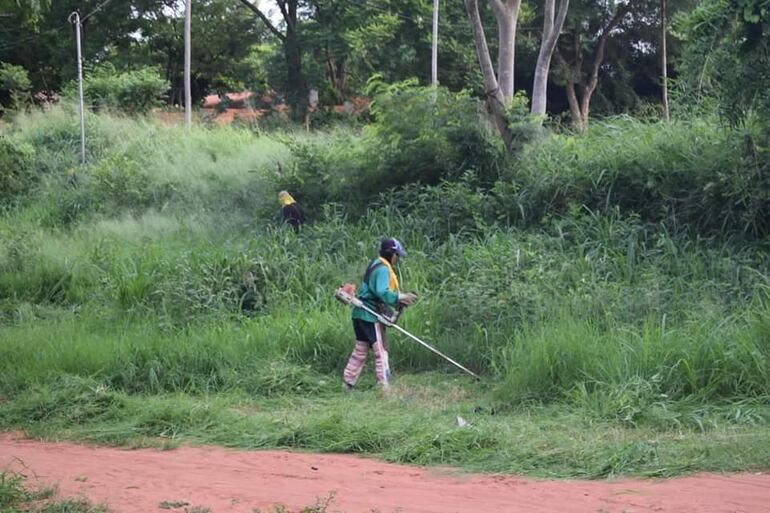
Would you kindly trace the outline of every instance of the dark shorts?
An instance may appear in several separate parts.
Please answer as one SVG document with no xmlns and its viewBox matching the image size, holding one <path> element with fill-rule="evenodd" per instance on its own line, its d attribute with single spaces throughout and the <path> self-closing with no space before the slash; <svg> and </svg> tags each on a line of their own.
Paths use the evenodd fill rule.
<svg viewBox="0 0 770 513">
<path fill-rule="evenodd" d="M 378 341 L 377 335 L 379 330 L 381 341 L 385 350 L 388 351 L 389 347 L 388 340 L 385 329 L 385 326 L 380 323 L 374 323 L 361 320 L 356 318 L 352 320 L 357 342 L 358 341 L 366 342 L 372 345 Z"/>
<path fill-rule="evenodd" d="M 377 336 L 375 323 L 369 322 L 357 318 L 352 320 L 357 342 L 358 341 L 368 342 L 370 344 L 374 344 L 377 340 Z"/>
</svg>

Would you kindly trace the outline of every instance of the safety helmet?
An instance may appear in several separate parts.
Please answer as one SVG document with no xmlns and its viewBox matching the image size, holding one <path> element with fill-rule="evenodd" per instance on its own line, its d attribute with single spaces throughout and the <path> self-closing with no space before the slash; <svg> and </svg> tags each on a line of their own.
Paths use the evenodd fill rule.
<svg viewBox="0 0 770 513">
<path fill-rule="evenodd" d="M 403 246 L 397 239 L 393 238 L 387 238 L 382 240 L 380 247 L 380 255 L 384 257 L 389 257 L 396 254 L 402 257 L 406 256 L 406 252 Z"/>
</svg>

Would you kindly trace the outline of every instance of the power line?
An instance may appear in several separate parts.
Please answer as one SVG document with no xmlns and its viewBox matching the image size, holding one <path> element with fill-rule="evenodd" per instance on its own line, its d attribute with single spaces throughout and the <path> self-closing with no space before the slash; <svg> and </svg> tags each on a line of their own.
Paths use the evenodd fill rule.
<svg viewBox="0 0 770 513">
<path fill-rule="evenodd" d="M 95 14 L 113 0 L 105 0 L 95 8 L 95 9 L 85 16 L 80 19 L 81 23 L 83 22 Z"/>
<path fill-rule="evenodd" d="M 15 40 L 5 41 L 0 44 L 0 51 L 5 51 L 30 42 L 40 39 L 54 36 L 62 32 L 67 25 L 66 22 L 63 26 L 57 25 L 45 28 L 42 32 L 33 33 L 20 27 L 0 27 L 0 31 L 8 33 L 15 32 L 19 34 L 19 38 Z"/>
</svg>

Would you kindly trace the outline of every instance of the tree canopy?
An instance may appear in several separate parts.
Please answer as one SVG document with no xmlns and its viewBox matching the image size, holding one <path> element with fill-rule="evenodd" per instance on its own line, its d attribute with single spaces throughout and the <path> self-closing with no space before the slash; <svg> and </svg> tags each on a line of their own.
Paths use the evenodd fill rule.
<svg viewBox="0 0 770 513">
<path fill-rule="evenodd" d="M 661 0 L 572 0 L 568 3 L 551 0 L 479 0 L 477 6 L 492 68 L 506 104 L 518 90 L 533 98 L 532 113 L 570 116 L 577 126 L 586 125 L 589 115 L 660 111 L 662 92 L 662 34 L 667 33 L 667 71 L 680 93 L 678 97 L 718 102 L 720 110 L 732 123 L 745 118 L 746 113 L 767 108 L 768 52 L 768 0 L 675 0 L 667 3 L 673 29 L 662 27 Z M 275 91 L 300 111 L 306 108 L 308 89 L 318 89 L 322 105 L 338 104 L 363 94 L 371 76 L 390 83 L 413 79 L 426 85 L 430 82 L 432 0 L 276 0 L 270 3 L 251 0 L 193 0 L 193 98 L 198 101 L 207 94 L 241 90 Z M 0 0 L 0 57 L 5 77 L 0 103 L 9 105 L 12 90 L 61 91 L 76 75 L 73 28 L 67 16 L 77 10 L 83 18 L 83 56 L 86 73 L 108 62 L 118 73 L 153 68 L 169 86 L 164 98 L 170 104 L 181 103 L 184 0 L 132 0 L 116 2 L 99 0 Z M 439 83 L 453 91 L 467 90 L 483 98 L 492 93 L 483 78 L 471 21 L 463 2 L 443 2 L 440 7 L 438 50 Z"/>
</svg>

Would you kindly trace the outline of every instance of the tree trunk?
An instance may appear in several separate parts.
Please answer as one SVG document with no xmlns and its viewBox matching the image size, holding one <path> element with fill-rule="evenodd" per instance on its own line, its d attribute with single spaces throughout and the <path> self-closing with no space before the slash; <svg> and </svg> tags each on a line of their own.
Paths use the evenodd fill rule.
<svg viewBox="0 0 770 513">
<path fill-rule="evenodd" d="M 287 36 L 284 45 L 284 54 L 287 66 L 287 81 L 285 85 L 287 96 L 287 102 L 290 108 L 291 114 L 291 118 L 295 121 L 300 122 L 304 121 L 308 103 L 308 94 L 304 76 L 302 72 L 302 52 L 295 30 L 287 30 Z"/>
<path fill-rule="evenodd" d="M 598 85 L 598 76 L 599 70 L 604 60 L 607 42 L 613 29 L 622 19 L 628 11 L 629 5 L 627 4 L 619 5 L 616 12 L 603 28 L 602 33 L 598 42 L 587 82 L 583 84 L 582 77 L 582 53 L 580 31 L 578 27 L 575 28 L 574 43 L 574 60 L 570 65 L 557 51 L 557 56 L 568 77 L 567 88 L 567 94 L 574 125 L 581 132 L 586 130 L 589 122 L 591 98 Z M 580 88 L 580 99 L 576 93 L 576 86 Z"/>
<path fill-rule="evenodd" d="M 279 0 L 275 2 L 281 13 L 285 23 L 285 33 L 281 32 L 259 8 L 248 0 L 240 0 L 241 3 L 259 17 L 268 29 L 281 41 L 287 66 L 287 72 L 285 88 L 292 119 L 299 122 L 304 121 L 308 103 L 308 93 L 307 86 L 302 69 L 302 48 L 298 30 L 298 0 Z"/>
<path fill-rule="evenodd" d="M 326 60 L 326 72 L 327 78 L 334 89 L 335 99 L 337 103 L 342 103 L 347 95 L 347 74 L 345 60 L 341 59 L 338 63 L 333 57 L 329 56 Z"/>
<path fill-rule="evenodd" d="M 465 4 L 473 31 L 474 40 L 484 81 L 486 102 L 493 120 L 500 133 L 509 152 L 512 147 L 512 135 L 508 127 L 505 112 L 505 98 L 502 92 L 495 74 L 478 9 L 478 0 L 465 0 Z"/>
<path fill-rule="evenodd" d="M 598 84 L 598 72 L 604 60 L 606 45 L 612 30 L 621 20 L 625 15 L 628 9 L 628 4 L 619 5 L 615 14 L 604 28 L 597 48 L 588 83 L 585 85 L 581 101 L 581 114 L 583 126 L 583 130 L 587 129 L 589 119 L 591 98 Z"/>
<path fill-rule="evenodd" d="M 547 87 L 551 61 L 555 48 L 565 20 L 570 0 L 562 0 L 559 5 L 558 14 L 555 18 L 555 0 L 546 0 L 544 15 L 544 25 L 542 38 L 536 66 L 533 84 L 531 114 L 538 116 L 542 116 L 546 114 Z"/>
<path fill-rule="evenodd" d="M 670 112 L 668 96 L 667 67 L 667 0 L 661 0 L 661 32 L 662 41 L 661 50 L 662 66 L 663 98 L 664 114 L 666 121 L 670 121 Z"/>
<path fill-rule="evenodd" d="M 490 0 L 498 23 L 499 46 L 498 51 L 498 67 L 497 80 L 506 104 L 514 95 L 514 72 L 516 32 L 518 16 L 521 0 Z"/>
<path fill-rule="evenodd" d="M 576 91 L 576 86 L 574 70 L 567 62 L 558 50 L 555 51 L 555 56 L 567 77 L 567 82 L 565 87 L 568 101 L 569 108 L 573 123 L 573 125 L 577 130 L 582 131 L 583 129 L 583 123 Z M 579 43 L 579 38 L 576 38 L 576 43 Z"/>
<path fill-rule="evenodd" d="M 304 122 L 308 106 L 308 87 L 302 69 L 302 49 L 298 29 L 298 0 L 288 0 L 284 3 L 277 2 L 286 22 L 286 38 L 284 42 L 284 49 L 287 62 L 287 99 L 291 112 L 292 120 L 299 122 Z"/>
</svg>

